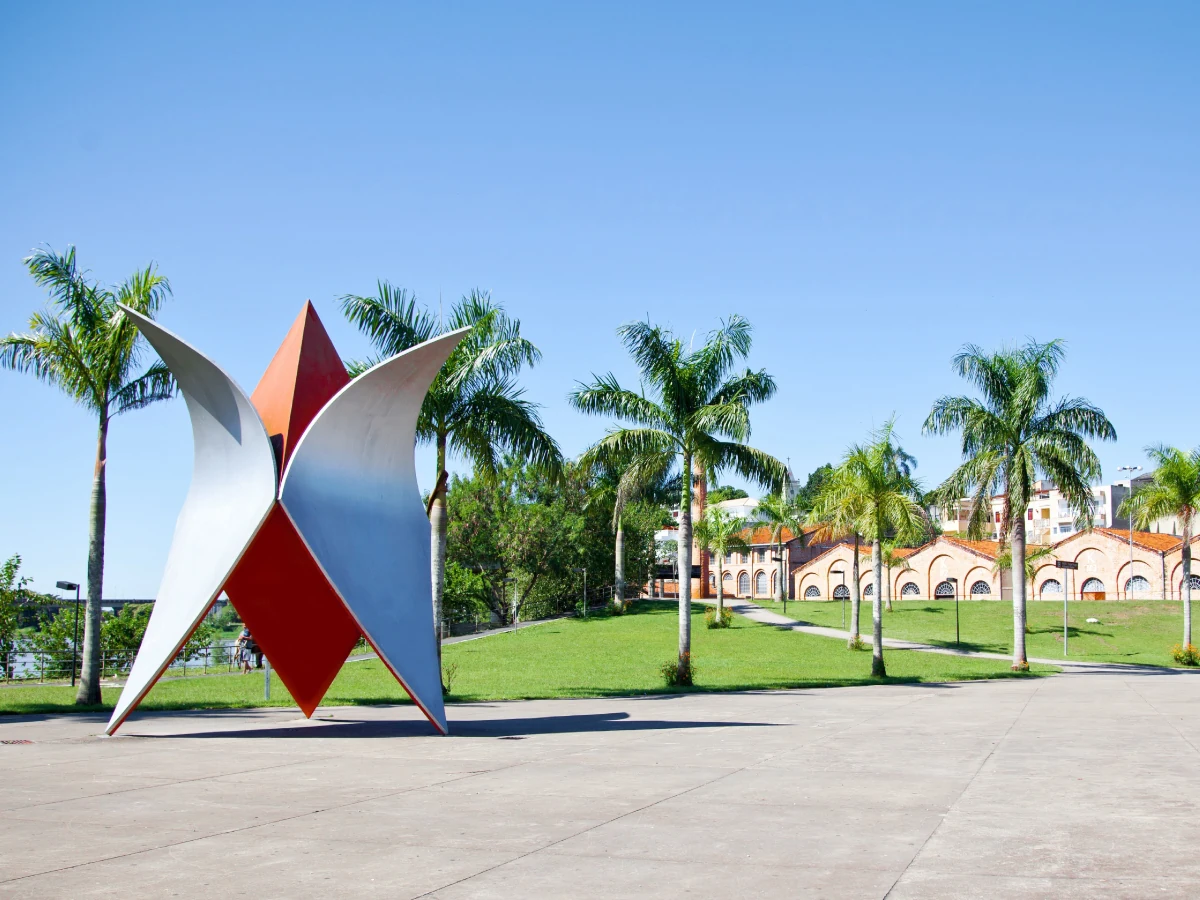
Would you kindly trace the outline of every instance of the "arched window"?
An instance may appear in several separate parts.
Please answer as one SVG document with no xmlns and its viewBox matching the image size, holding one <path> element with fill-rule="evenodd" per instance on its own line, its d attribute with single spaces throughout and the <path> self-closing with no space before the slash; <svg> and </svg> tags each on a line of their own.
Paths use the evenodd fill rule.
<svg viewBox="0 0 1200 900">
<path fill-rule="evenodd" d="M 955 589 L 953 584 L 947 580 L 944 580 L 935 587 L 935 597 L 953 597 L 955 594 Z"/>
<path fill-rule="evenodd" d="M 862 593 L 862 597 L 873 597 L 874 587 L 873 583 L 868 583 L 865 587 Z"/>
<path fill-rule="evenodd" d="M 1104 599 L 1105 589 L 1103 582 L 1095 578 L 1087 578 L 1084 582 L 1080 589 L 1081 594 L 1089 599 Z M 1087 597 L 1087 595 L 1092 595 L 1091 597 Z"/>
<path fill-rule="evenodd" d="M 919 596 L 920 592 L 918 585 L 914 582 L 909 582 L 904 584 L 901 590 L 901 597 L 912 597 Z"/>
<path fill-rule="evenodd" d="M 733 577 L 731 572 L 724 572 L 722 580 L 723 584 L 727 583 L 731 585 Z"/>
<path fill-rule="evenodd" d="M 776 596 L 778 592 L 778 572 L 772 572 L 771 577 L 771 595 Z"/>
<path fill-rule="evenodd" d="M 766 573 L 762 571 L 758 571 L 755 576 L 755 596 L 766 596 L 768 591 L 768 585 Z"/>
<path fill-rule="evenodd" d="M 1126 594 L 1137 593 L 1142 594 L 1150 591 L 1151 587 L 1150 582 L 1144 576 L 1136 575 L 1131 578 L 1126 580 L 1124 589 Z"/>
<path fill-rule="evenodd" d="M 709 578 L 709 587 L 715 590 L 716 579 L 715 574 L 710 573 Z"/>
<path fill-rule="evenodd" d="M 847 599 L 851 596 L 847 586 L 839 584 L 834 588 L 833 593 L 834 599 Z"/>
<path fill-rule="evenodd" d="M 750 592 L 750 577 L 748 573 L 743 572 L 738 575 L 738 594 L 744 596 L 749 596 Z"/>
<path fill-rule="evenodd" d="M 1048 579 L 1041 585 L 1041 596 L 1045 597 L 1048 595 L 1060 595 L 1063 591 L 1062 583 L 1055 579 Z"/>
<path fill-rule="evenodd" d="M 976 580 L 971 586 L 970 593 L 977 596 L 990 595 L 991 592 L 989 583 L 983 580 Z"/>
<path fill-rule="evenodd" d="M 819 588 L 815 585 L 810 585 L 805 590 L 804 595 L 805 599 L 819 599 L 821 595 Z"/>
<path fill-rule="evenodd" d="M 1191 591 L 1200 591 L 1200 576 L 1193 574 L 1189 576 L 1188 583 Z"/>
</svg>

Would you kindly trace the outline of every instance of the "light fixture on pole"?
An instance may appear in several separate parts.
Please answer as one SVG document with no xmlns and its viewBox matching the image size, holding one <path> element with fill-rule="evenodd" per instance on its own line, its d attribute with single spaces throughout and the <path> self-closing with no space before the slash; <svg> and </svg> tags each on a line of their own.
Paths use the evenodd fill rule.
<svg viewBox="0 0 1200 900">
<path fill-rule="evenodd" d="M 68 581 L 58 581 L 55 586 L 62 590 L 72 590 L 76 591 L 72 649 L 71 687 L 74 687 L 76 683 L 76 669 L 78 634 L 78 618 L 80 599 L 80 584 Z"/>
<path fill-rule="evenodd" d="M 1063 600 L 1063 632 L 1064 658 L 1068 653 L 1068 612 L 1067 603 L 1069 596 L 1069 575 L 1071 571 L 1078 569 L 1078 563 L 1073 561 L 1056 560 L 1055 567 L 1064 571 Z"/>
<path fill-rule="evenodd" d="M 831 570 L 830 575 L 840 575 L 842 580 L 842 622 L 842 629 L 845 630 L 846 626 L 846 600 L 848 593 L 845 589 L 845 569 Z"/>
<path fill-rule="evenodd" d="M 944 580 L 952 585 L 954 593 L 956 630 L 956 645 L 960 643 L 959 607 L 959 601 L 957 589 L 957 578 L 949 577 Z"/>
<path fill-rule="evenodd" d="M 1133 584 L 1134 549 L 1133 540 L 1133 516 L 1131 511 L 1129 517 L 1129 538 L 1130 564 L 1128 582 L 1129 587 L 1126 590 L 1126 598 L 1128 601 Z M 1133 481 L 1134 473 L 1142 470 L 1142 466 L 1120 466 L 1118 472 L 1129 472 L 1129 492 L 1128 497 L 1132 497 L 1134 488 Z"/>
</svg>

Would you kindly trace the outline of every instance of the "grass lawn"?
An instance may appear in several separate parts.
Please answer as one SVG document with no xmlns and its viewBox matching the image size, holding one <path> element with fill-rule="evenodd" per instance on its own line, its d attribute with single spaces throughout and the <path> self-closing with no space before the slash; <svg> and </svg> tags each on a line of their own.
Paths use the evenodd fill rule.
<svg viewBox="0 0 1200 900">
<path fill-rule="evenodd" d="M 674 604 L 637 603 L 628 615 L 565 620 L 445 647 L 445 663 L 456 668 L 450 701 L 616 696 L 679 692 L 664 686 L 658 667 L 675 656 L 678 615 Z M 870 653 L 848 651 L 840 640 L 786 632 L 735 616 L 733 628 L 707 630 L 701 606 L 693 616 L 693 652 L 698 673 L 696 690 L 739 690 L 870 685 Z M 159 682 L 141 705 L 142 709 L 218 708 L 291 705 L 290 696 L 274 676 L 270 701 L 263 701 L 263 674 L 257 670 L 249 675 L 196 676 Z M 888 683 L 934 682 L 1020 676 L 1009 671 L 1005 662 L 908 651 L 887 651 Z M 407 702 L 407 696 L 378 660 L 346 663 L 322 705 L 340 705 Z M 58 712 L 75 710 L 70 687 L 0 687 L 0 713 Z M 119 691 L 104 689 L 105 707 L 110 708 Z M 1043 666 L 1034 671 L 1044 673 L 1056 670 Z"/>
<path fill-rule="evenodd" d="M 1068 605 L 1070 659 L 1176 666 L 1170 655 L 1171 648 L 1182 640 L 1182 609 L 1179 601 L 1071 601 Z M 894 612 L 884 612 L 884 637 L 914 640 L 937 645 L 954 646 L 955 614 L 953 601 L 894 601 Z M 960 631 L 964 649 L 1006 653 L 1012 652 L 1012 607 L 1009 601 L 960 601 Z M 1027 635 L 1027 654 L 1053 660 L 1063 657 L 1062 602 L 1028 601 L 1027 614 L 1030 631 Z M 788 616 L 818 625 L 842 628 L 842 605 L 836 602 L 787 602 Z M 862 603 L 861 628 L 864 634 L 871 634 L 871 604 Z M 764 600 L 763 607 L 782 613 L 782 605 Z M 1088 617 L 1100 619 L 1100 624 L 1087 624 Z"/>
</svg>

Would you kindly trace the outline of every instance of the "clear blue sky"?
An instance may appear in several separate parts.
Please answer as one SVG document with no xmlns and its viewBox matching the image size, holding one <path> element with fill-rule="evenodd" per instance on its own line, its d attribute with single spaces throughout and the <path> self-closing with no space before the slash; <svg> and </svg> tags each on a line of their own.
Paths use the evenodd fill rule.
<svg viewBox="0 0 1200 900">
<path fill-rule="evenodd" d="M 1194 413 L 1200 266 L 1200 5 L 1193 3 L 899 3 L 751 4 L 70 4 L 9 6 L 0 33 L 0 330 L 19 330 L 43 299 L 20 264 L 33 246 L 77 244 L 82 263 L 107 282 L 155 259 L 176 293 L 160 317 L 252 388 L 305 298 L 312 298 L 344 356 L 363 354 L 366 343 L 339 319 L 337 295 L 370 292 L 379 277 L 410 288 L 433 305 L 478 285 L 503 302 L 546 356 L 523 381 L 566 453 L 579 453 L 606 424 L 577 416 L 563 400 L 575 381 L 608 369 L 633 382 L 613 330 L 645 315 L 688 336 L 738 310 L 757 326 L 752 362 L 777 376 L 778 397 L 755 413 L 753 441 L 805 474 L 893 414 L 927 484 L 938 482 L 958 459 L 954 440 L 922 438 L 919 427 L 935 396 L 961 390 L 948 359 L 966 341 L 992 347 L 1031 336 L 1070 342 L 1061 388 L 1102 405 L 1121 438 L 1099 449 L 1108 476 L 1122 463 L 1142 463 L 1145 443 L 1200 444 L 1200 422 Z M 0 556 L 19 551 L 42 590 L 60 578 L 83 581 L 95 426 L 84 412 L 30 378 L 0 373 L 5 514 L 0 519 Z M 116 421 L 110 443 L 107 596 L 153 595 L 190 474 L 191 436 L 182 401 Z M 428 485 L 434 469 L 427 455 L 418 459 Z"/>
</svg>

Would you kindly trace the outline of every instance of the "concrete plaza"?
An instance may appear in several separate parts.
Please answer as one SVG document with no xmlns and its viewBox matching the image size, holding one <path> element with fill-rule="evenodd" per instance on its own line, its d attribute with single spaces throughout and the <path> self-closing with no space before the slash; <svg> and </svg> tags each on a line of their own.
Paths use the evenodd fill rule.
<svg viewBox="0 0 1200 900">
<path fill-rule="evenodd" d="M 100 738 L 100 716 L 0 718 L 0 741 L 0 759 L 0 897 L 408 897 L 455 898 L 794 897 L 1182 897 L 1194 893 L 1200 868 L 1200 676 L 1108 670 L 1018 681 L 672 697 L 493 703 L 451 707 L 452 737 L 435 737 L 411 707 L 322 709 L 311 723 L 286 710 L 135 714 L 115 739 Z"/>
</svg>

